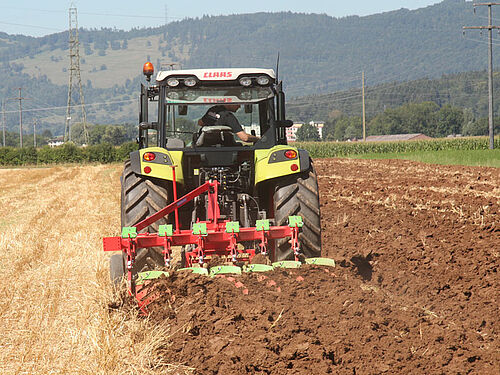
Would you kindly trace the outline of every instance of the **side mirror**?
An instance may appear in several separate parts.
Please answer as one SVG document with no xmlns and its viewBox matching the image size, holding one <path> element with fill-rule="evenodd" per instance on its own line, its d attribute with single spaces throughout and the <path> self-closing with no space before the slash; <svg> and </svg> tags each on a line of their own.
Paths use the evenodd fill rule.
<svg viewBox="0 0 500 375">
<path fill-rule="evenodd" d="M 293 125 L 293 121 L 291 120 L 276 120 L 275 123 L 277 128 L 288 128 L 292 126 Z"/>
<path fill-rule="evenodd" d="M 253 111 L 253 106 L 250 104 L 245 104 L 244 107 L 244 112 L 247 113 L 252 113 Z"/>
<path fill-rule="evenodd" d="M 178 108 L 178 114 L 182 116 L 188 115 L 187 114 L 188 110 L 188 106 L 186 105 L 179 105 Z"/>
</svg>

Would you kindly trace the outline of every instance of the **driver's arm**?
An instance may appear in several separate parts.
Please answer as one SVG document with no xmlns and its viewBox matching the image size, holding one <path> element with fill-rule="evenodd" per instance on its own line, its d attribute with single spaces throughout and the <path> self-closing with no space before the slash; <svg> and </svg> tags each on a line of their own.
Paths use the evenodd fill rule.
<svg viewBox="0 0 500 375">
<path fill-rule="evenodd" d="M 244 142 L 250 142 L 254 143 L 261 139 L 259 137 L 246 133 L 244 130 L 236 133 L 235 133 L 238 137 L 238 138 Z"/>
</svg>

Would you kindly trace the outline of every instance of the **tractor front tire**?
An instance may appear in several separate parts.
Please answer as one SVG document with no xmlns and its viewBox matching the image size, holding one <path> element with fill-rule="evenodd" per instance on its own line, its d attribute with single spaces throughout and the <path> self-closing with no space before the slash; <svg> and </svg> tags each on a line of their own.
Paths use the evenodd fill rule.
<svg viewBox="0 0 500 375">
<path fill-rule="evenodd" d="M 284 226 L 288 225 L 288 216 L 301 216 L 304 224 L 299 233 L 300 250 L 302 255 L 306 258 L 321 257 L 321 230 L 320 213 L 319 192 L 317 178 L 312 161 L 309 171 L 294 175 L 278 180 L 274 186 L 273 201 L 273 209 L 276 225 L 280 226 Z M 284 238 L 275 241 L 273 261 L 290 260 L 294 260 L 294 255 L 288 238 Z"/>
<path fill-rule="evenodd" d="M 121 223 L 122 227 L 128 227 L 133 226 L 155 213 L 169 204 L 169 195 L 166 181 L 150 178 L 135 174 L 132 170 L 130 161 L 126 161 L 121 179 Z M 132 270 L 133 276 L 137 273 L 156 269 L 164 267 L 164 260 L 161 248 L 141 248 L 136 250 L 136 259 Z M 154 233 L 158 232 L 158 225 L 167 224 L 167 218 L 162 218 L 139 232 L 145 232 Z"/>
</svg>

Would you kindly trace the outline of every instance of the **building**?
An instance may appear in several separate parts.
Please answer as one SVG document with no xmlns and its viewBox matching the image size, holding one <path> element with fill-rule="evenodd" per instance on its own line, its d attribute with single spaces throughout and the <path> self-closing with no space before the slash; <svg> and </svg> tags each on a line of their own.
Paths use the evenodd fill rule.
<svg viewBox="0 0 500 375">
<path fill-rule="evenodd" d="M 297 140 L 296 133 L 298 129 L 304 125 L 304 123 L 300 122 L 296 122 L 298 123 L 294 123 L 291 127 L 287 128 L 286 129 L 286 133 L 287 141 L 291 142 L 295 142 Z M 310 121 L 309 124 L 315 126 L 318 130 L 319 135 L 322 140 L 323 138 L 323 133 L 322 135 L 323 128 L 325 124 L 324 122 L 312 121 Z"/>
<path fill-rule="evenodd" d="M 59 136 L 52 139 L 48 140 L 48 146 L 51 147 L 56 147 L 60 146 L 64 144 L 63 136 Z"/>
<path fill-rule="evenodd" d="M 382 135 L 370 136 L 366 137 L 366 141 L 369 142 L 374 142 L 395 141 L 400 141 L 423 140 L 429 140 L 433 138 L 425 135 L 425 134 L 420 133 L 416 133 L 414 134 L 406 134 L 386 135 Z"/>
</svg>

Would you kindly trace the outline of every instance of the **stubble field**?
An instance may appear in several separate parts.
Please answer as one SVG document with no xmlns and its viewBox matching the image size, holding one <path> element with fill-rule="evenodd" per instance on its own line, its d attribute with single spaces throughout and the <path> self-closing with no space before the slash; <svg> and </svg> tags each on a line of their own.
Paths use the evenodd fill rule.
<svg viewBox="0 0 500 375">
<path fill-rule="evenodd" d="M 62 166 L 39 169 L 0 169 L 0 270 L 3 282 L 0 287 L 0 374 L 143 374 L 166 373 L 238 374 L 243 373 L 299 374 L 308 373 L 373 374 L 387 373 L 444 374 L 492 374 L 500 372 L 499 334 L 500 192 L 500 170 L 492 168 L 435 166 L 406 161 L 382 160 L 319 159 L 315 161 L 320 183 L 324 256 L 336 259 L 337 267 L 328 271 L 305 267 L 295 271 L 274 271 L 262 280 L 251 274 L 238 279 L 249 291 L 245 295 L 233 280 L 177 277 L 167 281 L 170 292 L 156 305 L 149 319 L 139 318 L 108 282 L 107 255 L 102 252 L 101 237 L 119 233 L 119 177 L 122 166 Z"/>
</svg>

